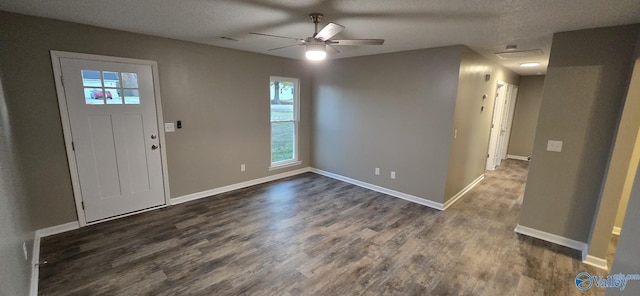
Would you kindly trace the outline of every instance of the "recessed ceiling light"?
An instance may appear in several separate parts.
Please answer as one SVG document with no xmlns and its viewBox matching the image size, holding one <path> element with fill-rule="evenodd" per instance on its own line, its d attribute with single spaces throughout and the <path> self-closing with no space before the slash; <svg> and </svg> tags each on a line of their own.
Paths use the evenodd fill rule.
<svg viewBox="0 0 640 296">
<path fill-rule="evenodd" d="M 520 66 L 523 67 L 536 67 L 540 65 L 540 63 L 534 62 L 530 62 L 526 63 L 521 63 Z"/>
</svg>

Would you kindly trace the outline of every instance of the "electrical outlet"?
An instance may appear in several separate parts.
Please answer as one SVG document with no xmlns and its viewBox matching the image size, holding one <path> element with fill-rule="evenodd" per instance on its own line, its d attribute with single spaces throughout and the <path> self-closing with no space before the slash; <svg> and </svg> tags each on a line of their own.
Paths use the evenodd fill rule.
<svg viewBox="0 0 640 296">
<path fill-rule="evenodd" d="M 380 168 L 375 168 L 375 175 L 380 175 Z"/>
<path fill-rule="evenodd" d="M 26 242 L 23 242 L 23 246 L 22 244 L 24 256 L 25 257 L 25 261 L 28 260 L 28 253 L 27 249 Z"/>
<path fill-rule="evenodd" d="M 247 169 L 246 168 L 245 164 L 241 164 L 240 168 L 241 172 L 243 172 Z"/>
<path fill-rule="evenodd" d="M 391 171 L 390 176 L 391 179 L 396 179 L 396 172 L 395 171 Z"/>
</svg>

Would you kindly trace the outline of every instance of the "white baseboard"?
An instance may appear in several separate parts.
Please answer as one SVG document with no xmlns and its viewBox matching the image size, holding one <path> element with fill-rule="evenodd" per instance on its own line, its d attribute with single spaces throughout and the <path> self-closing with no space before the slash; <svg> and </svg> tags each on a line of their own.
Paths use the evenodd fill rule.
<svg viewBox="0 0 640 296">
<path fill-rule="evenodd" d="M 35 232 L 35 236 L 40 238 L 49 236 L 69 231 L 74 230 L 79 228 L 80 226 L 78 221 L 73 221 L 75 222 L 71 222 L 46 228 L 38 230 Z"/>
<path fill-rule="evenodd" d="M 582 260 L 586 259 L 588 245 L 585 243 L 542 231 L 520 225 L 517 225 L 514 231 L 517 233 L 528 236 L 547 241 L 555 244 L 564 246 L 573 249 L 578 250 L 582 252 Z"/>
<path fill-rule="evenodd" d="M 469 191 L 473 188 L 480 182 L 484 179 L 485 175 L 483 174 L 469 184 L 459 192 L 451 198 L 451 199 L 444 203 L 444 208 L 445 210 L 455 203 L 456 202 L 461 198 Z"/>
<path fill-rule="evenodd" d="M 608 270 L 607 262 L 606 259 L 596 257 L 591 255 L 587 255 L 583 262 L 584 263 L 601 269 Z"/>
<path fill-rule="evenodd" d="M 310 166 L 305 168 L 299 169 L 286 172 L 265 177 L 238 183 L 216 188 L 200 192 L 190 194 L 174 198 L 171 199 L 171 205 L 175 205 L 199 199 L 223 193 L 248 187 L 272 181 L 296 175 L 304 173 L 311 171 Z"/>
<path fill-rule="evenodd" d="M 79 222 L 75 221 L 42 229 L 35 231 L 34 238 L 32 253 L 31 270 L 30 296 L 38 296 L 39 265 L 40 261 L 40 248 L 41 238 L 65 232 L 77 229 L 80 227 Z"/>
<path fill-rule="evenodd" d="M 30 289 L 29 296 L 37 296 L 38 294 L 39 267 L 38 266 L 39 261 L 40 245 L 40 237 L 35 235 L 32 252 L 31 271 L 31 276 Z"/>
<path fill-rule="evenodd" d="M 619 227 L 613 227 L 612 234 L 616 235 L 620 235 L 621 231 L 621 228 Z"/>
<path fill-rule="evenodd" d="M 523 156 L 513 155 L 508 154 L 507 157 L 509 159 L 521 160 L 525 161 L 529 161 L 529 158 L 527 156 Z"/>
<path fill-rule="evenodd" d="M 434 202 L 430 200 L 390 189 L 361 181 L 340 175 L 333 173 L 314 168 L 312 167 L 311 172 L 335 179 L 355 185 L 365 188 L 409 201 L 415 203 L 429 207 L 439 210 L 444 210 L 444 205 L 441 203 Z"/>
</svg>

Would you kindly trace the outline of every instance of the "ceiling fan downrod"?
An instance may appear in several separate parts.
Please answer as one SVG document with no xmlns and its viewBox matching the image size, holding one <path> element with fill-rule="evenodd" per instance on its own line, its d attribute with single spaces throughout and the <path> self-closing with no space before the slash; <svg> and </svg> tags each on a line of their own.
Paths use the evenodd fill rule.
<svg viewBox="0 0 640 296">
<path fill-rule="evenodd" d="M 314 39 L 318 32 L 318 25 L 321 20 L 322 22 L 323 16 L 323 14 L 319 13 L 311 13 L 309 16 L 312 22 L 313 22 L 315 26 Z"/>
</svg>

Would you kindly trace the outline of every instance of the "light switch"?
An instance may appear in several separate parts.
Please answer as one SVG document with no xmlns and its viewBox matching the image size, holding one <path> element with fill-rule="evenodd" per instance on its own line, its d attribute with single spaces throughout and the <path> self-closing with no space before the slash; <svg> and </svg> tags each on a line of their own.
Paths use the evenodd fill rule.
<svg viewBox="0 0 640 296">
<path fill-rule="evenodd" d="M 563 143 L 562 141 L 553 140 L 549 140 L 547 146 L 547 151 L 560 152 L 562 151 L 562 147 Z"/>
<path fill-rule="evenodd" d="M 164 124 L 165 126 L 165 132 L 174 132 L 175 130 L 175 128 L 174 123 L 166 123 Z"/>
</svg>

